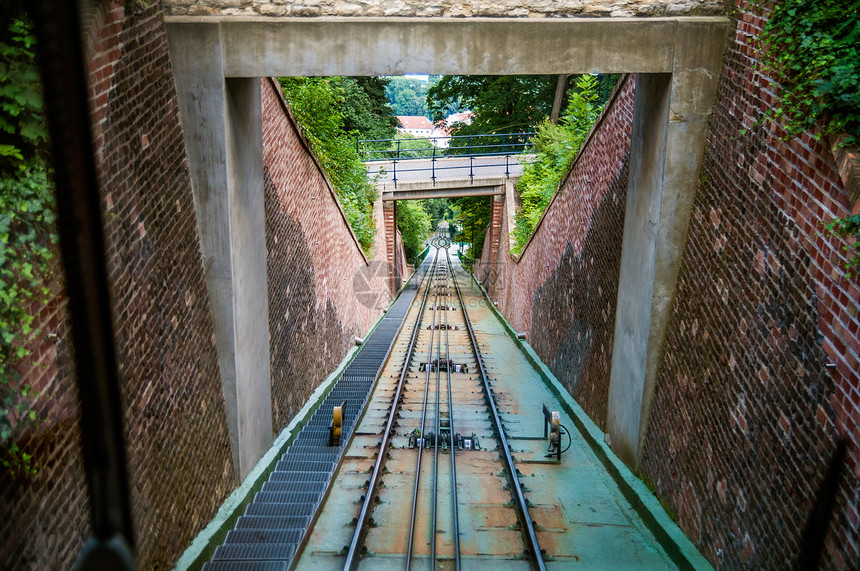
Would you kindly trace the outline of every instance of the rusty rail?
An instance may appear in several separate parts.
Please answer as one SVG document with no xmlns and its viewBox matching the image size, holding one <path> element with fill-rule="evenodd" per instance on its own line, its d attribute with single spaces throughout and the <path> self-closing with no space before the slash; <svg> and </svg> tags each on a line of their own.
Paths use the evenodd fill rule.
<svg viewBox="0 0 860 571">
<path fill-rule="evenodd" d="M 453 408 L 454 410 L 451 382 L 450 364 L 446 369 L 448 392 L 449 430 L 449 439 L 451 455 L 451 470 L 453 513 L 455 556 L 455 569 L 459 571 L 461 564 L 460 558 L 459 525 L 456 471 L 456 465 L 455 458 L 456 454 L 454 438 L 455 432 Z M 445 345 L 446 359 L 451 363 L 450 346 L 449 341 L 450 335 L 448 327 L 448 313 L 445 311 Z M 448 271 L 452 280 L 456 283 L 448 252 L 446 247 L 446 256 L 448 264 Z M 449 304 L 446 299 L 446 306 Z"/>
<path fill-rule="evenodd" d="M 528 511 L 528 507 L 510 450 L 493 396 L 490 387 L 477 342 L 463 300 L 458 283 L 454 278 L 454 284 L 463 314 L 468 334 L 472 344 L 487 399 L 492 415 L 494 426 L 502 448 L 505 465 L 514 498 L 517 511 L 526 545 L 530 551 L 532 558 L 532 564 L 541 571 L 545 571 L 546 568 L 533 524 Z M 450 255 L 446 249 L 446 254 L 450 267 Z"/>
<path fill-rule="evenodd" d="M 427 402 L 429 391 L 431 367 L 429 365 L 432 361 L 434 335 L 436 316 L 438 312 L 439 298 L 436 270 L 438 266 L 439 254 L 439 249 L 437 248 L 434 260 L 434 266 L 426 294 L 432 286 L 435 291 L 434 309 L 431 323 L 429 348 L 426 371 L 426 376 L 424 396 L 422 407 L 421 432 L 418 448 L 415 473 L 409 535 L 407 547 L 406 570 L 410 569 L 412 560 L 417 502 L 419 492 L 420 470 L 423 455 L 424 441 L 426 434 L 426 422 Z M 435 533 L 431 539 L 433 552 L 435 561 Z M 408 360 L 404 367 L 408 366 Z M 434 483 L 434 494 L 435 492 L 435 481 Z M 435 506 L 435 496 L 433 502 Z M 422 306 L 422 315 L 424 309 Z"/>
</svg>

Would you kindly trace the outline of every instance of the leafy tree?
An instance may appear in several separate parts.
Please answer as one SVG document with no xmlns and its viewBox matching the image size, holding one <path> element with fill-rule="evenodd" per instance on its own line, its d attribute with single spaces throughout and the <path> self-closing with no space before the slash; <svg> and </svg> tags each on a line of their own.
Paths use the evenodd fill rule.
<svg viewBox="0 0 860 571">
<path fill-rule="evenodd" d="M 31 354 L 26 344 L 40 332 L 34 328 L 35 316 L 31 313 L 50 295 L 52 245 L 57 239 L 54 227 L 56 212 L 51 176 L 48 134 L 43 114 L 43 104 L 39 73 L 34 54 L 35 39 L 27 22 L 5 16 L 0 31 L 0 157 L 0 447 L 0 462 L 11 474 L 35 472 L 31 457 L 13 441 L 14 432 L 36 418 L 26 399 L 31 389 L 22 383 L 18 367 Z"/>
<path fill-rule="evenodd" d="M 467 258 L 473 261 L 481 256 L 485 239 L 486 229 L 491 220 L 492 212 L 492 197 L 464 197 L 456 200 L 453 205 L 454 216 L 461 230 L 455 237 L 455 241 L 469 243 Z"/>
<path fill-rule="evenodd" d="M 535 161 L 525 166 L 523 174 L 515 187 L 523 204 L 516 214 L 515 242 L 514 253 L 521 252 L 535 228 L 539 220 L 569 169 L 591 127 L 602 109 L 597 103 L 597 80 L 594 76 L 584 75 L 577 80 L 577 89 L 572 95 L 566 110 L 557 126 L 546 120 L 540 124 L 535 138 L 533 151 L 537 156 Z"/>
<path fill-rule="evenodd" d="M 373 203 L 377 195 L 375 187 L 368 181 L 364 165 L 355 147 L 354 134 L 345 130 L 343 113 L 344 91 L 339 87 L 341 78 L 279 78 L 280 83 L 305 136 L 336 191 L 349 221 L 364 251 L 370 253 L 375 233 L 375 226 L 372 215 Z"/>
<path fill-rule="evenodd" d="M 454 106 L 472 110 L 475 115 L 470 125 L 461 124 L 456 129 L 456 135 L 481 134 L 500 132 L 525 132 L 531 130 L 550 115 L 555 94 L 558 77 L 553 75 L 531 76 L 464 76 L 453 75 L 444 77 L 427 91 L 427 105 L 434 121 L 444 119 Z"/>
<path fill-rule="evenodd" d="M 344 101 L 342 109 L 344 119 L 343 130 L 347 132 L 355 132 L 360 139 L 389 139 L 395 137 L 397 125 L 397 120 L 385 94 L 385 90 L 389 80 L 385 78 L 375 77 L 345 77 L 332 82 L 343 90 Z"/>
<path fill-rule="evenodd" d="M 389 82 L 386 87 L 386 95 L 394 110 L 396 116 L 424 116 L 430 118 L 430 114 L 426 105 L 426 98 L 428 90 L 437 80 L 432 78 L 428 81 L 400 76 L 386 78 Z"/>
<path fill-rule="evenodd" d="M 396 208 L 396 221 L 402 236 L 404 249 L 407 259 L 413 259 L 423 250 L 425 242 L 431 231 L 431 220 L 419 202 L 414 200 L 397 201 Z"/>
<path fill-rule="evenodd" d="M 428 199 L 420 201 L 423 208 L 430 218 L 432 228 L 436 228 L 439 222 L 443 220 L 449 220 L 453 219 L 453 212 L 450 199 L 446 198 L 440 198 L 436 199 Z"/>
</svg>

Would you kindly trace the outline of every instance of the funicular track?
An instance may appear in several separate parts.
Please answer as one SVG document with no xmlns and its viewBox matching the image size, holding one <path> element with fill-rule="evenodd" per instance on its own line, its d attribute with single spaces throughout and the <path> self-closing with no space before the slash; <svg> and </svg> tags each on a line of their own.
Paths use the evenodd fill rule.
<svg viewBox="0 0 860 571">
<path fill-rule="evenodd" d="M 346 555 L 344 569 L 356 569 L 365 554 L 375 552 L 374 540 L 368 536 L 369 528 L 381 524 L 373 519 L 374 508 L 386 499 L 387 490 L 381 488 L 382 475 L 386 472 L 386 462 L 395 453 L 396 461 L 407 460 L 403 455 L 414 454 L 414 466 L 408 536 L 405 548 L 405 567 L 410 570 L 420 556 L 422 565 L 435 569 L 438 564 L 461 569 L 460 526 L 460 502 L 457 496 L 457 457 L 480 445 L 475 435 L 461 435 L 457 432 L 460 426 L 475 426 L 476 418 L 461 422 L 455 416 L 455 410 L 478 408 L 480 402 L 455 403 L 454 394 L 478 394 L 485 410 L 481 422 L 489 422 L 498 452 L 496 463 L 503 467 L 511 497 L 508 503 L 516 512 L 516 526 L 521 536 L 523 554 L 529 559 L 532 569 L 546 569 L 524 494 L 461 292 L 454 275 L 446 240 L 438 236 L 430 243 L 437 248 L 432 265 L 427 274 L 421 303 L 388 413 L 376 458 Z M 422 470 L 423 454 L 432 450 L 432 465 L 429 470 Z M 450 475 L 450 486 L 440 481 L 440 470 Z M 466 378 L 469 362 L 474 367 L 470 376 Z M 408 434 L 408 446 L 402 446 L 404 434 Z M 457 343 L 452 344 L 451 335 L 458 336 Z M 461 352 L 467 346 L 471 356 Z M 412 370 L 424 375 L 409 375 Z M 397 437 L 401 446 L 392 444 Z"/>
</svg>

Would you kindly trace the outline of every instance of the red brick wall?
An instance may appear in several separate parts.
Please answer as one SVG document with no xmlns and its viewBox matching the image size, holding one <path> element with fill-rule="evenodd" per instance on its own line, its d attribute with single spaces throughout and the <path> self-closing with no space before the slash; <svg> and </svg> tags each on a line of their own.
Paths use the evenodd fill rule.
<svg viewBox="0 0 860 571">
<path fill-rule="evenodd" d="M 350 229 L 334 193 L 304 141 L 275 81 L 266 79 L 262 81 L 263 139 L 265 174 L 266 242 L 267 247 L 273 422 L 275 432 L 285 427 L 316 387 L 342 359 L 356 337 L 366 333 L 390 300 L 385 260 L 367 261 Z"/>
<path fill-rule="evenodd" d="M 194 209 L 173 77 L 158 2 L 132 15 L 119 4 L 108 4 L 94 15 L 88 36 L 89 78 L 97 165 L 103 192 L 103 210 L 119 364 L 125 413 L 132 504 L 140 568 L 169 568 L 195 535 L 208 522 L 235 484 L 211 315 L 199 249 Z M 79 444 L 78 417 L 65 307 L 66 302 L 61 293 L 43 310 L 40 328 L 54 336 L 44 340 L 36 365 L 24 374 L 40 393 L 33 405 L 38 414 L 37 430 L 21 436 L 23 445 L 34 453 L 38 475 L 14 480 L 0 475 L 3 544 L 0 550 L 1 568 L 71 569 L 89 531 L 89 514 Z"/>
<path fill-rule="evenodd" d="M 860 380 L 859 281 L 842 276 L 845 242 L 822 235 L 822 223 L 851 212 L 857 198 L 846 191 L 830 148 L 809 133 L 786 140 L 782 127 L 770 121 L 756 122 L 775 101 L 778 85 L 760 70 L 759 55 L 748 41 L 758 35 L 765 20 L 741 6 L 737 29 L 727 52 L 666 341 L 639 468 L 689 536 L 714 565 L 721 568 L 792 568 L 799 554 L 801 536 L 838 436 L 848 439 L 848 460 L 841 477 L 834 517 L 828 531 L 824 568 L 849 569 L 859 566 L 858 543 Z M 625 188 L 632 94 L 626 86 L 548 211 L 520 260 L 502 255 L 490 291 L 517 329 L 527 331 L 536 350 L 600 426 L 605 420 Z M 594 164 L 602 178 L 585 173 Z M 503 245 L 507 239 L 508 221 L 503 221 Z"/>
<path fill-rule="evenodd" d="M 727 568 L 788 568 L 796 560 L 802 531 L 839 433 L 849 439 L 849 459 L 841 480 L 834 522 L 827 538 L 826 568 L 848 569 L 859 566 L 858 532 L 860 381 L 859 299 L 858 280 L 843 277 L 841 241 L 822 236 L 822 223 L 849 213 L 851 206 L 828 146 L 807 133 L 784 141 L 785 131 L 773 121 L 756 122 L 774 102 L 780 87 L 757 65 L 760 55 L 748 41 L 757 37 L 765 20 L 746 8 L 752 3 L 741 2 L 738 24 L 727 54 L 708 142 L 663 359 L 660 367 L 641 468 L 661 497 L 678 513 L 680 524 L 715 566 Z"/>
<path fill-rule="evenodd" d="M 627 163 L 632 125 L 633 77 L 617 88 L 615 105 L 610 105 L 590 138 L 519 259 L 508 254 L 510 223 L 506 216 L 501 216 L 500 252 L 494 265 L 492 248 L 485 246 L 482 258 L 485 279 L 487 265 L 494 267 L 496 274 L 489 282 L 489 291 L 503 313 L 518 331 L 525 331 L 530 342 L 544 361 L 595 421 L 603 427 L 606 412 L 627 180 Z M 491 224 L 487 235 L 489 240 L 493 229 Z"/>
</svg>

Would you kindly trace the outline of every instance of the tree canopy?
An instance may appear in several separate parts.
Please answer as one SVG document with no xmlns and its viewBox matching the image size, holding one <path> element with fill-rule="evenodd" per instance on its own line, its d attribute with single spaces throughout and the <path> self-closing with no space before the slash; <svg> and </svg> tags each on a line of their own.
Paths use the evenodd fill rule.
<svg viewBox="0 0 860 571">
<path fill-rule="evenodd" d="M 402 76 L 385 77 L 388 82 L 386 86 L 386 95 L 396 116 L 424 116 L 430 119 L 431 115 L 426 102 L 428 90 L 439 80 L 432 76 L 428 81 Z"/>
<path fill-rule="evenodd" d="M 594 76 L 584 75 L 577 79 L 576 90 L 572 92 L 569 103 L 557 126 L 545 119 L 538 127 L 537 135 L 533 140 L 533 151 L 536 155 L 536 160 L 526 165 L 522 175 L 516 186 L 516 190 L 521 200 L 521 206 L 516 213 L 515 242 L 514 252 L 521 252 L 535 228 L 539 220 L 569 169 L 584 140 L 601 111 L 601 107 L 597 101 L 597 81 Z"/>
<path fill-rule="evenodd" d="M 484 245 L 486 229 L 491 220 L 492 212 L 492 197 L 479 196 L 477 197 L 466 197 L 457 199 L 453 205 L 454 216 L 460 230 L 455 237 L 455 241 L 468 243 L 470 247 L 466 255 L 473 260 L 480 258 Z"/>
<path fill-rule="evenodd" d="M 552 108 L 558 77 L 553 75 L 527 76 L 468 76 L 451 75 L 443 77 L 434 85 L 429 88 L 427 95 L 427 104 L 433 120 L 443 120 L 454 108 L 471 110 L 475 115 L 470 125 L 461 124 L 455 131 L 459 135 L 511 132 L 526 132 L 536 127 L 538 123 L 549 116 Z"/>
<path fill-rule="evenodd" d="M 344 121 L 343 130 L 349 133 L 354 131 L 361 139 L 389 139 L 395 137 L 397 125 L 397 120 L 385 94 L 389 79 L 380 77 L 344 77 L 335 81 L 334 85 L 342 89 L 344 99 L 342 109 Z"/>
<path fill-rule="evenodd" d="M 420 201 L 412 200 L 397 201 L 396 208 L 396 222 L 402 236 L 405 254 L 408 260 L 415 258 L 423 250 L 425 242 L 431 231 L 431 220 Z"/>
</svg>

